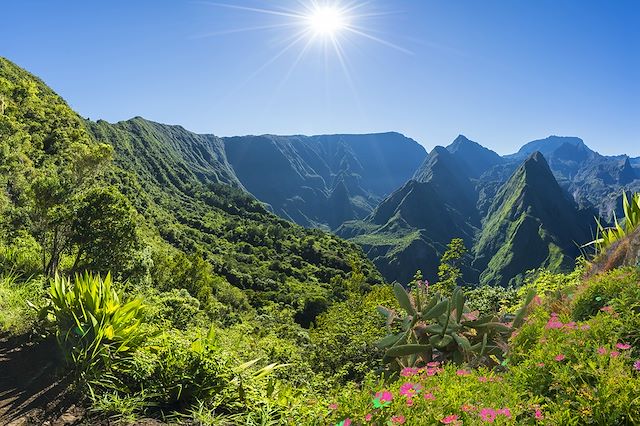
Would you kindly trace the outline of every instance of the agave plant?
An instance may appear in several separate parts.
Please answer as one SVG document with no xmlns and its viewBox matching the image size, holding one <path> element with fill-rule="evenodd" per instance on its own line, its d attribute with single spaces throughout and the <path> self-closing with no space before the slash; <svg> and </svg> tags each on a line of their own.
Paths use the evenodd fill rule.
<svg viewBox="0 0 640 426">
<path fill-rule="evenodd" d="M 511 323 L 507 324 L 499 321 L 496 317 L 491 315 L 479 317 L 477 312 L 472 312 L 465 306 L 465 297 L 461 288 L 457 287 L 449 298 L 437 293 L 429 297 L 428 286 L 419 283 L 415 290 L 408 292 L 400 284 L 396 284 L 393 290 L 399 304 L 406 314 L 402 315 L 388 308 L 378 307 L 378 311 L 387 319 L 387 325 L 391 333 L 376 343 L 379 348 L 386 349 L 384 361 L 394 368 L 416 367 L 424 365 L 432 361 L 453 361 L 457 363 L 469 361 L 478 356 L 484 356 L 496 359 L 504 354 L 505 348 L 503 344 L 514 330 L 522 325 L 526 311 L 535 294 L 532 290 L 527 296 L 524 305 L 516 314 Z"/>
<path fill-rule="evenodd" d="M 598 219 L 596 219 L 597 229 L 596 239 L 583 247 L 594 246 L 597 254 L 605 250 L 614 243 L 634 231 L 640 224 L 640 193 L 635 193 L 629 201 L 625 191 L 623 194 L 623 210 L 625 218 L 623 224 L 620 223 L 614 212 L 614 225 L 611 227 L 604 227 Z"/>
<path fill-rule="evenodd" d="M 137 299 L 124 302 L 114 288 L 110 273 L 103 279 L 98 275 L 86 274 L 76 275 L 74 280 L 56 275 L 51 284 L 48 296 L 48 303 L 40 309 L 39 317 L 44 321 L 47 327 L 55 333 L 57 341 L 67 361 L 82 375 L 96 373 L 106 367 L 112 366 L 138 347 L 147 336 L 140 324 L 143 306 L 141 300 Z"/>
</svg>

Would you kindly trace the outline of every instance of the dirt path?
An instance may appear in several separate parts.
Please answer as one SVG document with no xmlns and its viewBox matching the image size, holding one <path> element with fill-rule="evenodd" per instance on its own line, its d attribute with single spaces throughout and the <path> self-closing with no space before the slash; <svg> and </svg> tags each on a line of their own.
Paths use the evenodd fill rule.
<svg viewBox="0 0 640 426">
<path fill-rule="evenodd" d="M 0 334 L 0 425 L 15 426 L 45 425 L 50 426 L 65 426 L 82 424 L 83 410 L 75 405 L 76 400 L 70 390 L 70 381 L 60 377 L 57 373 L 55 366 L 60 364 L 56 361 L 55 342 L 30 343 L 26 336 L 12 337 Z"/>
</svg>

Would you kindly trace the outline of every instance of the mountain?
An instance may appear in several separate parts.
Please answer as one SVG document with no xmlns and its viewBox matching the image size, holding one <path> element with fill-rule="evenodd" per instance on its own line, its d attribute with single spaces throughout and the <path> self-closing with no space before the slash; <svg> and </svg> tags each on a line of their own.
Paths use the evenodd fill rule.
<svg viewBox="0 0 640 426">
<path fill-rule="evenodd" d="M 424 148 L 416 142 L 397 133 L 362 135 L 284 136 L 267 135 L 224 138 L 225 152 L 236 175 L 246 189 L 260 200 L 270 205 L 274 212 L 280 216 L 305 226 L 335 229 L 346 220 L 362 218 L 369 214 L 382 199 L 407 181 L 426 155 Z"/>
<path fill-rule="evenodd" d="M 521 283 L 523 272 L 543 266 L 553 270 L 570 269 L 579 252 L 579 245 L 587 241 L 591 235 L 587 232 L 592 218 L 579 211 L 574 202 L 567 197 L 555 179 L 551 170 L 541 153 L 535 151 L 516 171 L 497 193 L 486 218 L 477 243 L 474 248 L 475 257 L 473 267 L 481 271 L 480 283 L 503 286 Z"/>
<path fill-rule="evenodd" d="M 267 211 L 262 203 L 246 192 L 227 157 L 225 141 L 210 135 L 197 135 L 178 126 L 168 126 L 138 118 L 113 124 L 83 120 L 56 94 L 40 80 L 7 60 L 0 59 L 0 247 L 29 247 L 28 255 L 36 259 L 32 268 L 41 268 L 41 259 L 66 273 L 72 272 L 87 258 L 87 253 L 100 253 L 100 258 L 112 259 L 119 250 L 120 235 L 109 235 L 109 229 L 130 230 L 127 251 L 115 261 L 92 270 L 103 272 L 110 270 L 133 286 L 150 286 L 161 291 L 185 289 L 221 321 L 234 321 L 235 312 L 279 303 L 291 307 L 299 323 L 307 325 L 332 302 L 343 297 L 345 280 L 356 264 L 364 287 L 381 281 L 380 275 L 358 246 L 323 231 L 307 229 L 282 219 Z M 100 237 L 92 241 L 88 235 L 71 233 L 86 216 L 93 221 L 82 229 Z M 340 192 L 337 188 L 333 198 L 340 203 Z"/>
<path fill-rule="evenodd" d="M 414 178 L 381 202 L 374 212 L 364 220 L 347 222 L 337 230 L 337 234 L 360 244 L 386 279 L 408 282 L 418 269 L 431 279 L 437 274 L 438 259 L 446 249 L 447 244 L 454 238 L 462 238 L 468 247 L 473 246 L 474 238 L 481 224 L 476 205 L 478 197 L 471 175 L 479 173 L 478 169 L 465 174 L 466 149 L 454 150 L 454 154 L 444 147 L 435 147 L 416 172 Z M 469 267 L 464 267 L 464 277 L 471 283 L 478 273 Z"/>
<path fill-rule="evenodd" d="M 547 156 L 565 144 L 570 146 L 587 148 L 582 139 L 575 137 L 554 136 L 550 136 L 544 139 L 535 140 L 525 144 L 521 147 L 517 153 L 505 157 L 509 158 L 521 160 L 526 158 L 536 152 L 542 153 L 545 157 Z"/>
<path fill-rule="evenodd" d="M 455 156 L 462 165 L 470 177 L 478 178 L 488 170 L 498 165 L 502 164 L 506 161 L 495 152 L 482 146 L 476 142 L 470 140 L 463 135 L 459 135 L 446 149 Z"/>
</svg>

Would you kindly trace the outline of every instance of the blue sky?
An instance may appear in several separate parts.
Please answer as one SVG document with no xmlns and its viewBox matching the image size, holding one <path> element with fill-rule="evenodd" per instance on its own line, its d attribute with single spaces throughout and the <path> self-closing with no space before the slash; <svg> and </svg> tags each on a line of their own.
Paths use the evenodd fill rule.
<svg viewBox="0 0 640 426">
<path fill-rule="evenodd" d="M 626 153 L 640 157 L 640 1 L 536 0 L 460 0 L 370 0 L 357 11 L 370 16 L 353 19 L 352 23 L 388 45 L 346 31 L 339 34 L 348 74 L 332 49 L 324 50 L 322 42 L 314 42 L 293 68 L 306 40 L 277 56 L 297 29 L 294 18 L 214 5 L 210 2 L 170 0 L 53 1 L 20 0 L 2 4 L 4 18 L 0 30 L 0 54 L 41 77 L 85 117 L 118 121 L 138 116 L 220 136 L 271 133 L 286 134 L 353 133 L 399 131 L 427 146 L 446 145 L 461 133 L 503 154 L 513 152 L 523 143 L 553 134 L 582 137 L 589 146 L 605 154 Z M 301 10 L 301 0 L 226 0 L 235 7 Z M 254 26 L 280 26 L 256 31 L 232 32 Z"/>
</svg>

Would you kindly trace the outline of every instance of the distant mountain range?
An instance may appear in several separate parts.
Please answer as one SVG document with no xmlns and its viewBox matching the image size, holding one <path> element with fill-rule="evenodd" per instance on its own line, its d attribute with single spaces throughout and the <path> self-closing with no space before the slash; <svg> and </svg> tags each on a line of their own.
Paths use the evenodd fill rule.
<svg viewBox="0 0 640 426">
<path fill-rule="evenodd" d="M 452 237 L 462 237 L 470 251 L 464 270 L 464 279 L 470 283 L 507 286 L 520 284 L 526 271 L 544 266 L 552 270 L 565 270 L 570 268 L 579 252 L 579 246 L 593 238 L 594 217 L 600 216 L 609 221 L 619 204 L 622 191 L 640 190 L 640 173 L 627 156 L 611 157 L 603 156 L 588 148 L 581 139 L 553 136 L 526 144 L 514 155 L 502 156 L 460 135 L 447 147 L 435 147 L 414 175 L 413 179 L 380 203 L 376 210 L 364 220 L 346 222 L 337 231 L 338 235 L 358 242 L 388 280 L 408 281 L 418 268 L 430 279 L 436 278 L 438 261 Z"/>
<path fill-rule="evenodd" d="M 178 126 L 159 124 L 138 117 L 113 124 L 86 120 L 73 126 L 86 128 L 91 140 L 106 142 L 114 148 L 116 171 L 111 178 L 158 229 L 163 238 L 186 251 L 209 250 L 212 257 L 218 256 L 215 267 L 235 285 L 250 287 L 250 274 L 238 269 L 249 249 L 242 245 L 248 241 L 260 248 L 254 234 L 268 222 L 284 228 L 284 221 L 278 222 L 242 191 L 247 191 L 275 214 L 309 228 L 322 228 L 359 244 L 388 281 L 408 282 L 419 268 L 429 280 L 435 279 L 439 260 L 452 238 L 462 238 L 469 250 L 463 266 L 464 280 L 471 284 L 518 285 L 526 271 L 544 266 L 552 270 L 568 269 L 579 252 L 579 246 L 593 238 L 594 216 L 609 222 L 619 212 L 622 191 L 640 191 L 640 157 L 604 156 L 592 150 L 579 138 L 554 136 L 526 143 L 516 154 L 501 156 L 460 134 L 448 147 L 437 146 L 429 153 L 415 141 L 398 133 L 357 135 L 220 137 L 196 134 Z M 39 80 L 0 57 L 0 77 L 34 88 L 36 94 L 58 97 Z M 359 256 L 357 247 L 331 236 L 327 241 L 343 254 L 322 252 L 345 271 L 348 259 Z M 207 234 L 216 232 L 231 240 L 244 233 L 232 255 L 225 254 L 224 244 Z M 305 234 L 305 254 L 315 258 L 311 235 L 327 235 L 311 229 Z M 297 271 L 275 272 L 282 268 L 274 263 L 272 272 L 282 281 Z M 300 264 L 299 259 L 281 253 L 283 261 Z M 38 121 L 25 112 L 25 128 Z M 332 278 L 323 271 L 317 279 L 326 283 Z M 219 225 L 246 221 L 244 226 Z M 261 262 L 274 262 L 262 255 Z M 292 237 L 292 247 L 301 242 Z M 296 280 L 308 279 L 298 274 Z"/>
<path fill-rule="evenodd" d="M 554 271 L 571 268 L 580 246 L 593 237 L 594 216 L 609 221 L 619 208 L 622 191 L 640 190 L 640 159 L 623 156 L 603 156 L 587 147 L 580 138 L 552 136 L 527 143 L 516 154 L 501 156 L 460 134 L 448 147 L 437 146 L 429 153 L 415 141 L 397 133 L 358 135 L 288 136 L 263 135 L 222 138 L 192 133 L 181 127 L 157 124 L 138 117 L 111 125 L 87 122 L 97 139 L 111 141 L 132 140 L 126 144 L 119 143 L 115 148 L 133 159 L 144 158 L 173 172 L 168 175 L 161 174 L 161 184 L 176 185 L 196 179 L 201 182 L 226 184 L 248 191 L 279 216 L 307 227 L 332 230 L 339 236 L 360 244 L 387 280 L 406 282 L 420 269 L 432 281 L 436 276 L 439 259 L 451 239 L 461 237 L 469 250 L 463 269 L 466 282 L 503 286 L 520 284 L 525 271 L 544 266 Z"/>
</svg>

